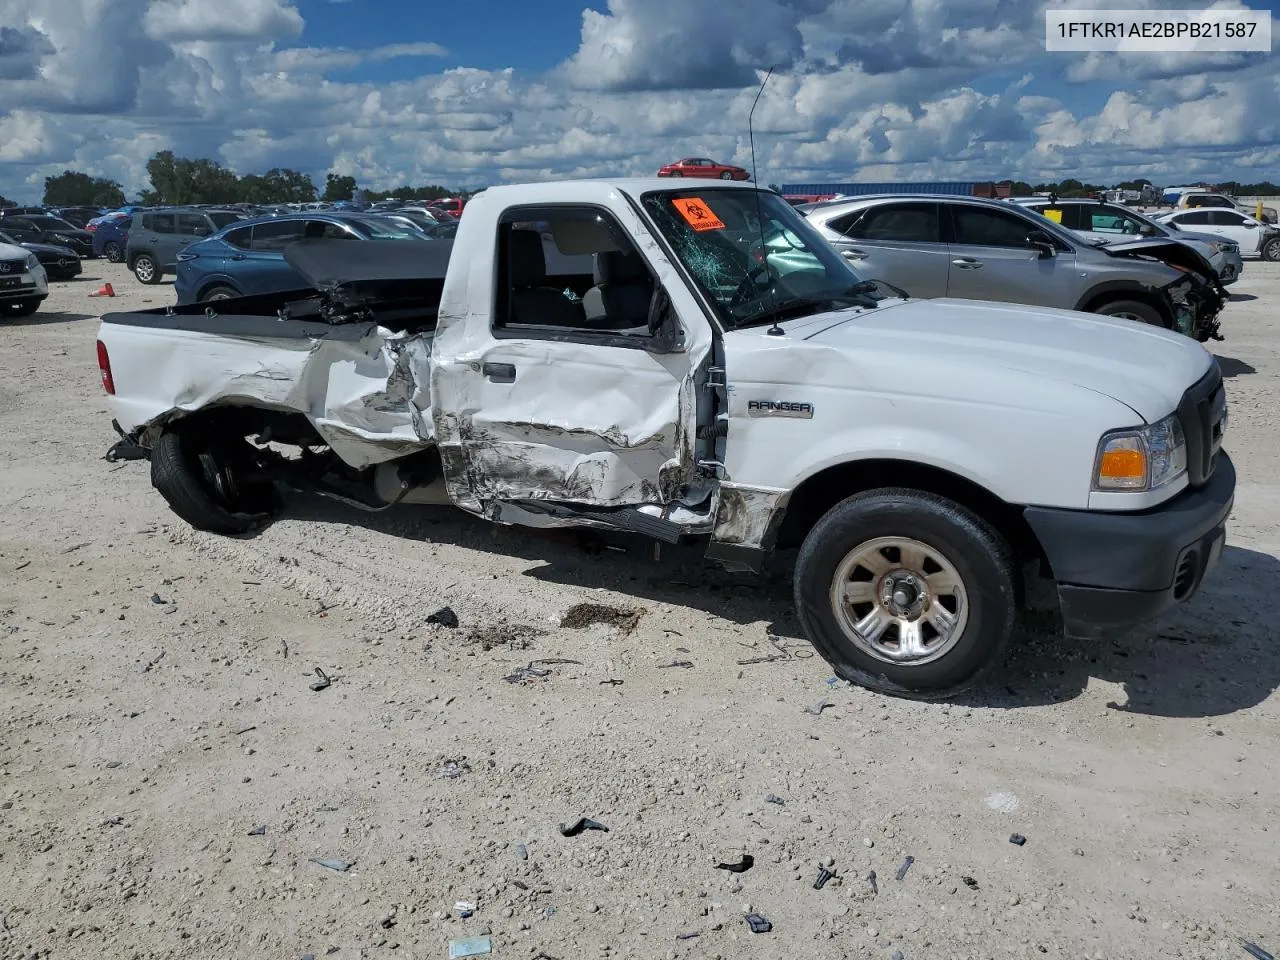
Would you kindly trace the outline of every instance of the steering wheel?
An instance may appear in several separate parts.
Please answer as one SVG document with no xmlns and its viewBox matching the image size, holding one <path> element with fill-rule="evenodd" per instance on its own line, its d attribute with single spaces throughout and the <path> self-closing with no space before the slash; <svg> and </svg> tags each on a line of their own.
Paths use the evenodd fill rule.
<svg viewBox="0 0 1280 960">
<path fill-rule="evenodd" d="M 735 289 L 730 299 L 729 305 L 730 309 L 739 307 L 751 301 L 759 298 L 761 286 L 765 287 L 773 279 L 767 265 L 763 263 L 749 269 Z"/>
</svg>

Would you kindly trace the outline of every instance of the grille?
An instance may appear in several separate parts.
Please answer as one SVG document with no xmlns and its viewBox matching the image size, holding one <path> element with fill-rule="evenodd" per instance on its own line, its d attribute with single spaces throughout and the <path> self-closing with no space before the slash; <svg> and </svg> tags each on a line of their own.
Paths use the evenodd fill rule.
<svg viewBox="0 0 1280 960">
<path fill-rule="evenodd" d="M 1220 371 L 1215 364 L 1208 374 L 1185 392 L 1177 411 L 1187 444 L 1188 479 L 1192 487 L 1202 487 L 1212 477 L 1217 455 L 1222 443 L 1226 412 L 1226 399 Z"/>
<path fill-rule="evenodd" d="M 1173 594 L 1176 600 L 1183 600 L 1195 586 L 1198 558 L 1197 551 L 1191 550 L 1183 556 L 1176 569 L 1173 586 Z"/>
<path fill-rule="evenodd" d="M 10 259 L 8 260 L 0 260 L 0 272 L 11 275 L 24 272 L 25 268 L 25 259 Z"/>
</svg>

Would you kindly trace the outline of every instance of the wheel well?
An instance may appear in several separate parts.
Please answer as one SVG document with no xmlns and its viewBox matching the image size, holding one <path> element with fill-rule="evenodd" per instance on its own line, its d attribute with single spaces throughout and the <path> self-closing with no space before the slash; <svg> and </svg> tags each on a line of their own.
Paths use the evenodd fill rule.
<svg viewBox="0 0 1280 960">
<path fill-rule="evenodd" d="M 196 296 L 196 301 L 203 301 L 211 290 L 220 287 L 224 287 L 239 293 L 239 290 L 233 284 L 219 280 L 215 280 L 207 283 L 199 290 Z"/>
<path fill-rule="evenodd" d="M 1008 504 L 978 484 L 945 470 L 912 462 L 889 460 L 865 460 L 829 467 L 806 480 L 792 492 L 783 516 L 777 526 L 776 546 L 783 549 L 798 546 L 821 518 L 839 502 L 860 492 L 885 487 L 906 487 L 945 497 L 969 509 L 992 525 L 1011 547 L 1021 562 L 1044 560 L 1043 552 L 1020 507 Z"/>
<path fill-rule="evenodd" d="M 1145 304 L 1154 309 L 1167 324 L 1172 322 L 1166 306 L 1160 298 L 1140 289 L 1131 290 L 1119 289 L 1111 289 L 1093 295 L 1079 308 L 1085 312 L 1094 312 L 1102 306 L 1108 303 L 1123 300 L 1129 300 Z"/>
</svg>

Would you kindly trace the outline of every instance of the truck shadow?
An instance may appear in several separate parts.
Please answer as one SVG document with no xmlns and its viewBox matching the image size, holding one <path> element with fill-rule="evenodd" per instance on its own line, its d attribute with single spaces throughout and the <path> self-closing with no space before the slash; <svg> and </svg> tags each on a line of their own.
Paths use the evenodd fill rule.
<svg viewBox="0 0 1280 960">
<path fill-rule="evenodd" d="M 1280 644 L 1269 618 L 1276 583 L 1280 583 L 1280 561 L 1271 555 L 1228 545 L 1219 564 L 1196 597 L 1159 620 L 1120 637 L 1091 641 L 1068 641 L 1059 635 L 1035 634 L 1024 637 L 998 675 L 964 699 L 969 705 L 1008 709 L 1065 702 L 1083 694 L 1091 679 L 1122 685 L 1124 693 L 1108 700 L 1108 709 L 1161 717 L 1204 718 L 1230 714 L 1262 704 L 1280 687 Z"/>
<path fill-rule="evenodd" d="M 89 319 L 94 315 L 75 312 L 58 312 L 41 310 L 34 314 L 26 317 L 6 317 L 0 313 L 0 327 L 38 326 L 74 322 Z"/>
<path fill-rule="evenodd" d="M 1280 583 L 1280 560 L 1262 553 L 1230 545 L 1199 595 L 1162 619 L 1123 637 L 1074 642 L 1045 632 L 1017 637 L 1008 661 L 981 686 L 953 700 L 957 703 L 996 709 L 1015 709 L 1065 703 L 1085 693 L 1091 678 L 1124 686 L 1113 709 L 1156 716 L 1181 717 L 1222 716 L 1259 705 L 1280 688 L 1280 646 L 1269 618 L 1275 584 Z M 688 608 L 746 628 L 742 636 L 743 658 L 774 652 L 766 640 L 771 633 L 798 656 L 811 655 L 795 616 L 788 556 L 780 557 L 773 571 L 760 576 L 727 573 L 703 558 L 705 544 L 662 545 L 656 559 L 653 540 L 580 530 L 535 530 L 495 526 L 450 508 L 404 507 L 377 514 L 362 513 L 320 499 L 291 497 L 287 514 L 298 519 L 358 525 L 387 535 L 424 542 L 438 542 L 515 557 L 531 563 L 522 575 L 533 580 L 586 589 L 606 588 L 637 600 Z"/>
</svg>

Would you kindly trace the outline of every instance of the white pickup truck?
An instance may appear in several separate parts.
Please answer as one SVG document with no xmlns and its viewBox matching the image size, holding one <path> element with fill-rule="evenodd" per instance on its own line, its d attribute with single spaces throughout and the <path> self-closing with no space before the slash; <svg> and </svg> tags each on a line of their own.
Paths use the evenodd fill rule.
<svg viewBox="0 0 1280 960">
<path fill-rule="evenodd" d="M 311 289 L 102 317 L 97 355 L 118 429 L 149 452 L 153 483 L 177 514 L 200 529 L 236 534 L 271 517 L 281 487 L 309 489 L 373 510 L 404 503 L 450 504 L 504 525 L 597 527 L 643 534 L 664 542 L 704 538 L 708 557 L 737 568 L 757 568 L 772 551 L 796 547 L 794 599 L 807 637 L 842 677 L 882 691 L 914 697 L 944 696 L 974 681 L 1006 648 L 1033 577 L 1054 582 L 1067 636 L 1089 636 L 1148 620 L 1194 594 L 1222 551 L 1236 476 L 1222 445 L 1227 403 L 1213 355 L 1190 338 L 1135 322 L 1066 311 L 973 301 L 901 299 L 890 287 L 860 277 L 779 195 L 747 184 L 617 180 L 508 186 L 489 189 L 469 203 L 454 243 L 301 241 L 285 252 Z"/>
</svg>

